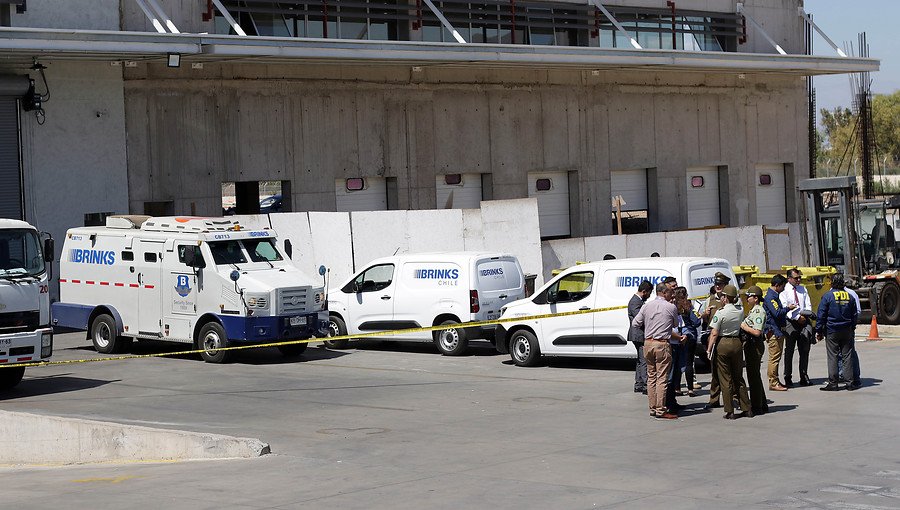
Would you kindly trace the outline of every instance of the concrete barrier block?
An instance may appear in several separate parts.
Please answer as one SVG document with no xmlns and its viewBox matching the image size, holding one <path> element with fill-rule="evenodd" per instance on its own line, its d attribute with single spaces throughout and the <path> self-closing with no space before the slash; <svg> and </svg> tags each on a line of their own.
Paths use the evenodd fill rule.
<svg viewBox="0 0 900 510">
<path fill-rule="evenodd" d="M 574 238 L 570 239 L 565 239 L 546 241 L 542 242 L 543 273 L 545 280 L 551 278 L 553 269 L 559 269 L 571 266 L 580 261 L 586 261 L 585 252 L 584 238 Z"/>
<path fill-rule="evenodd" d="M 0 464 L 11 465 L 108 463 L 142 461 L 147 462 L 160 461 L 259 457 L 270 453 L 269 445 L 257 439 L 232 437 L 223 435 L 161 429 L 64 417 L 49 416 L 0 410 Z"/>
<path fill-rule="evenodd" d="M 765 269 L 765 247 L 762 235 L 762 226 L 757 225 L 738 228 L 734 236 L 735 241 L 732 241 L 735 247 L 736 253 L 735 265 L 756 265 L 761 268 Z"/>
<path fill-rule="evenodd" d="M 671 257 L 700 257 L 707 256 L 706 245 L 706 231 L 702 230 L 692 230 L 690 231 L 684 231 L 670 232 L 666 233 L 666 256 Z"/>
<path fill-rule="evenodd" d="M 737 246 L 736 239 L 739 234 L 741 229 L 737 228 L 730 228 L 728 229 L 718 229 L 705 231 L 705 252 L 706 256 L 726 259 L 733 265 L 737 265 L 739 258 L 739 250 Z"/>
<path fill-rule="evenodd" d="M 482 215 L 481 209 L 462 209 L 463 235 L 463 245 L 465 251 L 481 251 L 485 250 L 484 243 L 484 235 Z"/>
<path fill-rule="evenodd" d="M 660 232 L 658 233 L 634 234 L 627 236 L 626 243 L 626 254 L 628 258 L 635 258 L 648 257 L 655 252 L 663 257 L 667 256 L 666 237 L 666 233 Z"/>
<path fill-rule="evenodd" d="M 311 233 L 311 251 L 312 255 L 309 259 L 310 267 L 317 271 L 318 265 L 325 265 L 331 270 L 329 275 L 330 283 L 342 282 L 350 277 L 354 272 L 353 246 L 352 244 L 350 214 L 345 212 L 309 212 L 309 226 Z"/>
<path fill-rule="evenodd" d="M 491 251 L 498 251 L 511 253 L 517 257 L 525 273 L 532 273 L 537 275 L 536 286 L 543 285 L 543 270 L 537 202 L 534 198 L 496 201 L 485 201 L 481 203 L 484 238 L 484 249 Z"/>
<path fill-rule="evenodd" d="M 461 251 L 465 250 L 463 219 L 463 213 L 461 209 L 445 209 L 443 210 L 428 210 L 410 211 L 408 215 L 409 241 L 409 253 L 415 253 L 449 251 Z"/>
<path fill-rule="evenodd" d="M 791 261 L 791 265 L 808 266 L 809 264 L 809 260 L 801 231 L 801 223 L 795 222 L 788 224 L 789 232 Z"/>
<path fill-rule="evenodd" d="M 253 230 L 257 229 L 268 228 L 271 226 L 269 216 L 268 214 L 260 214 L 256 215 L 236 215 L 227 218 L 237 220 L 243 229 L 249 229 Z"/>
<path fill-rule="evenodd" d="M 363 265 L 377 258 L 410 252 L 409 239 L 408 211 L 362 211 L 364 212 L 350 212 L 351 229 L 353 241 L 354 264 L 356 269 L 361 269 Z M 413 211 L 417 213 L 422 211 Z"/>
<path fill-rule="evenodd" d="M 597 261 L 602 260 L 608 254 L 615 256 L 617 258 L 626 258 L 627 254 L 627 235 L 612 235 L 608 236 L 599 236 L 584 238 L 585 261 Z"/>
</svg>

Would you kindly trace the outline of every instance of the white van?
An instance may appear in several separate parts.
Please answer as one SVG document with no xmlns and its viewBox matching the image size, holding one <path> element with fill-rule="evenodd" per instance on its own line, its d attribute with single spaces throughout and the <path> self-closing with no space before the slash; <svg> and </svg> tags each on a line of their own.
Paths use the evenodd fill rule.
<svg viewBox="0 0 900 510">
<path fill-rule="evenodd" d="M 130 216 L 108 218 L 105 227 L 70 228 L 65 239 L 60 266 L 60 302 L 52 305 L 53 325 L 86 331 L 98 353 L 122 352 L 134 339 L 149 339 L 188 343 L 205 350 L 202 356 L 207 362 L 224 363 L 234 351 L 219 350 L 235 343 L 262 343 L 327 336 L 327 318 L 323 286 L 297 269 L 277 247 L 275 231 L 268 229 L 244 230 L 235 219 L 216 218 Z M 306 343 L 278 347 L 287 356 L 299 355 L 306 347 Z"/>
<path fill-rule="evenodd" d="M 626 307 L 641 281 L 648 280 L 655 285 L 668 276 L 675 277 L 679 285 L 687 288 L 689 297 L 696 298 L 707 296 L 716 272 L 721 272 L 734 279 L 732 268 L 728 260 L 709 258 L 666 258 L 655 257 L 611 260 L 578 265 L 565 269 L 536 292 L 532 297 L 511 303 L 502 310 L 501 319 L 622 306 L 617 310 L 506 323 L 497 326 L 496 347 L 502 353 L 509 353 L 517 366 L 535 366 L 542 356 L 556 356 L 634 358 L 637 351 L 626 341 L 629 325 Z M 695 308 L 699 310 L 699 300 L 695 300 Z"/>
<path fill-rule="evenodd" d="M 328 298 L 330 329 L 332 335 L 343 335 L 489 320 L 499 317 L 501 307 L 525 296 L 525 279 L 518 261 L 514 255 L 499 253 L 458 252 L 397 255 L 372 261 L 339 287 L 329 289 Z M 434 341 L 443 355 L 459 355 L 466 351 L 469 340 L 478 339 L 493 340 L 494 327 L 485 328 L 451 329 L 440 331 L 403 334 L 394 339 Z M 345 348 L 347 341 L 325 342 L 329 347 Z"/>
</svg>

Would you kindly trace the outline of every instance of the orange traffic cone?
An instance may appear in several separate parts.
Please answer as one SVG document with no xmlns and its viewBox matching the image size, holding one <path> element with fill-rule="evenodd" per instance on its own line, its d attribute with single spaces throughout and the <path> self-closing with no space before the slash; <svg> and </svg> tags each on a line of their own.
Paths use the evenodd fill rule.
<svg viewBox="0 0 900 510">
<path fill-rule="evenodd" d="M 877 322 L 875 313 L 873 313 L 871 323 L 869 335 L 865 341 L 880 341 L 882 340 L 879 335 Z"/>
</svg>

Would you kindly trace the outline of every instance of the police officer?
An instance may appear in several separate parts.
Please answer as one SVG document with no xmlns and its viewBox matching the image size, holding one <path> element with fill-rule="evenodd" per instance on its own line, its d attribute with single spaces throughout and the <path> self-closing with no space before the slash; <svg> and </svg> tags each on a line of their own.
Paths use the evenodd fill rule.
<svg viewBox="0 0 900 510">
<path fill-rule="evenodd" d="M 734 285 L 726 285 L 723 290 L 722 306 L 715 314 L 711 322 L 710 342 L 708 348 L 708 356 L 715 359 L 725 412 L 724 419 L 735 419 L 733 400 L 736 394 L 740 403 L 741 413 L 737 416 L 748 417 L 753 417 L 747 389 L 743 377 L 743 359 L 742 346 L 739 334 L 744 317 L 741 308 L 735 304 L 738 298 L 738 291 Z M 716 352 L 713 357 L 714 347 Z"/>
<path fill-rule="evenodd" d="M 843 377 L 845 381 L 853 381 L 847 384 L 846 389 L 854 390 L 862 386 L 855 380 L 854 373 L 855 360 L 852 355 L 854 344 L 854 335 L 858 312 L 855 302 L 845 288 L 844 278 L 842 274 L 837 274 L 832 277 L 831 290 L 822 296 L 818 309 L 817 321 L 818 339 L 825 337 L 828 367 L 828 383 L 819 389 L 823 391 L 837 391 L 839 378 L 837 367 L 837 357 L 839 353 L 843 362 Z"/>
<path fill-rule="evenodd" d="M 715 314 L 722 306 L 723 289 L 730 281 L 730 277 L 721 272 L 716 272 L 714 276 L 714 286 L 710 291 L 710 295 L 705 304 L 704 309 L 700 316 L 703 324 L 703 329 L 709 329 L 711 321 Z M 719 401 L 721 391 L 718 377 L 716 364 L 714 360 L 710 358 L 710 368 L 711 376 L 709 401 L 704 408 L 708 409 L 720 407 Z"/>
<path fill-rule="evenodd" d="M 759 286 L 753 285 L 746 292 L 747 300 L 751 308 L 741 326 L 744 357 L 746 363 L 747 379 L 751 404 L 751 409 L 754 415 L 761 415 L 769 412 L 764 387 L 761 376 L 761 361 L 765 351 L 765 344 L 763 331 L 766 320 L 765 310 L 760 303 L 763 294 Z"/>
<path fill-rule="evenodd" d="M 784 333 L 782 329 L 786 327 L 786 319 L 788 311 L 794 309 L 796 305 L 786 307 L 782 306 L 779 295 L 784 289 L 787 282 L 786 278 L 780 274 L 776 274 L 772 279 L 764 300 L 763 305 L 766 315 L 766 319 L 764 331 L 769 351 L 768 378 L 769 382 L 769 389 L 773 391 L 787 391 L 786 387 L 778 379 L 778 366 L 781 361 L 784 343 Z"/>
</svg>

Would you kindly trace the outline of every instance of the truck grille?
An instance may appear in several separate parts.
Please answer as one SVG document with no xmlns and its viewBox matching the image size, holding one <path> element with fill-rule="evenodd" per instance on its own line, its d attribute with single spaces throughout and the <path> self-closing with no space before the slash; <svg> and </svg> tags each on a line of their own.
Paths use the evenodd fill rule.
<svg viewBox="0 0 900 510">
<path fill-rule="evenodd" d="M 278 314 L 285 315 L 309 312 L 312 308 L 310 301 L 312 294 L 310 287 L 295 287 L 289 288 L 279 289 L 278 303 L 280 304 Z"/>
<path fill-rule="evenodd" d="M 14 312 L 0 313 L 0 334 L 4 334 L 20 332 L 33 331 L 38 329 L 40 316 L 39 311 L 24 311 L 20 312 Z"/>
</svg>

